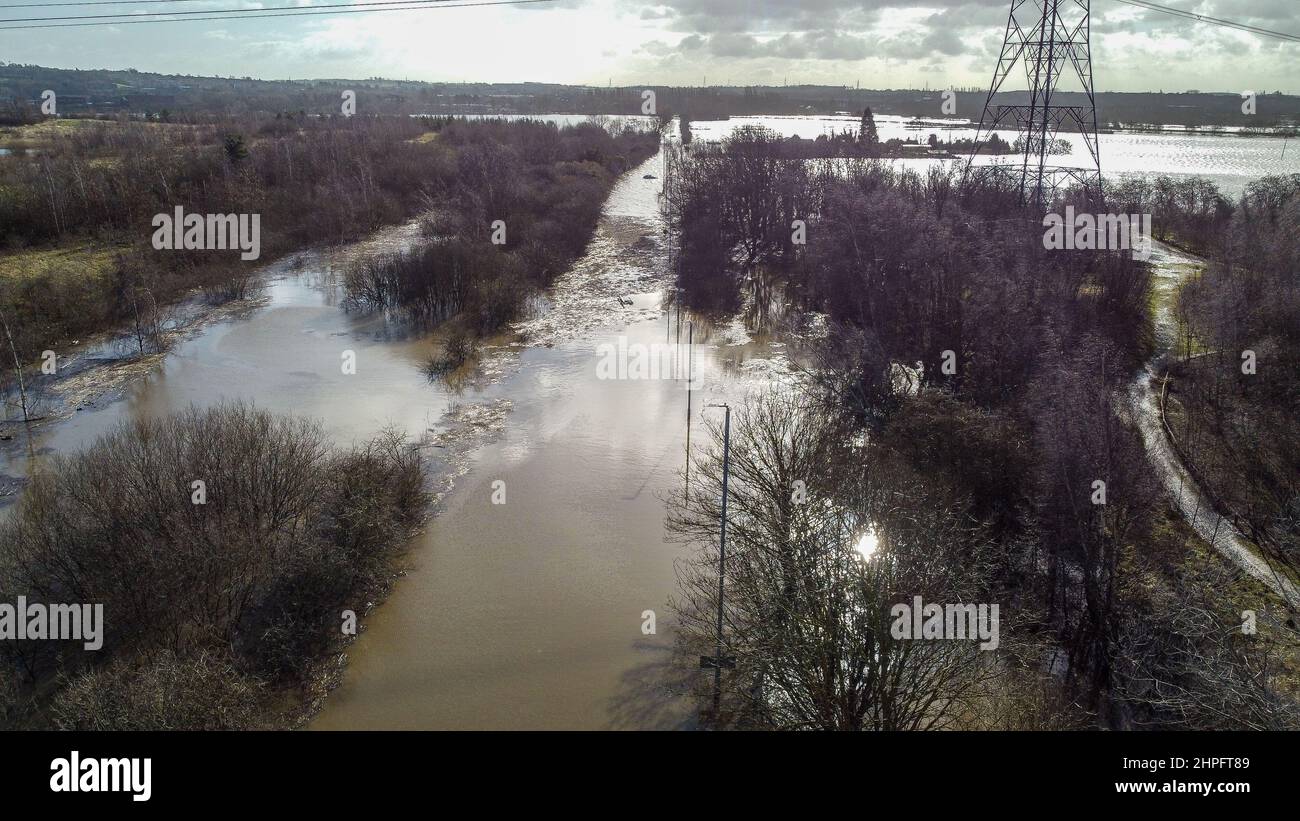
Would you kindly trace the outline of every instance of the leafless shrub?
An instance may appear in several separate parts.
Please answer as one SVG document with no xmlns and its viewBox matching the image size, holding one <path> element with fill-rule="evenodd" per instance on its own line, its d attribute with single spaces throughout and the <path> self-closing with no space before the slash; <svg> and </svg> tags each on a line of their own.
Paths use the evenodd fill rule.
<svg viewBox="0 0 1300 821">
<path fill-rule="evenodd" d="M 1216 561 L 1191 569 L 1177 586 L 1155 590 L 1151 611 L 1131 614 L 1121 625 L 1116 664 L 1116 696 L 1123 704 L 1128 727 L 1197 730 L 1300 730 L 1300 709 L 1296 703 L 1293 666 L 1300 644 L 1295 629 L 1275 612 L 1259 610 L 1253 635 L 1243 630 L 1243 610 L 1258 607 L 1253 597 L 1245 596 L 1224 563 Z"/>
<path fill-rule="evenodd" d="M 318 424 L 233 404 L 126 424 L 77 455 L 60 455 L 34 477 L 10 517 L 0 524 L 0 596 L 29 595 L 46 601 L 103 603 L 105 618 L 104 649 L 96 653 L 54 642 L 18 642 L 2 648 L 6 662 L 36 688 L 57 672 L 98 671 L 108 660 L 151 659 L 168 652 L 187 663 L 216 647 L 248 676 L 283 686 L 300 680 L 341 641 L 341 610 L 362 611 L 391 572 L 391 564 L 407 533 L 421 521 L 426 505 L 420 456 L 391 431 L 349 452 L 331 453 Z M 131 676 L 114 674 L 103 680 L 111 691 Z M 212 693 L 213 705 L 222 704 L 220 691 Z"/>
<path fill-rule="evenodd" d="M 251 270 L 241 269 L 235 272 L 230 273 L 202 286 L 203 295 L 208 303 L 217 305 L 254 298 L 259 290 L 259 281 L 257 277 Z"/>
<path fill-rule="evenodd" d="M 444 378 L 464 365 L 474 355 L 474 341 L 472 336 L 462 328 L 458 327 L 451 330 L 444 339 L 442 352 L 434 356 L 426 363 L 425 372 L 430 379 Z"/>
<path fill-rule="evenodd" d="M 49 707 L 50 722 L 55 729 L 83 731 L 234 730 L 259 729 L 268 693 L 263 683 L 241 672 L 234 660 L 215 652 L 202 652 L 186 658 L 167 651 L 135 665 L 120 661 L 75 676 L 61 688 Z"/>
</svg>

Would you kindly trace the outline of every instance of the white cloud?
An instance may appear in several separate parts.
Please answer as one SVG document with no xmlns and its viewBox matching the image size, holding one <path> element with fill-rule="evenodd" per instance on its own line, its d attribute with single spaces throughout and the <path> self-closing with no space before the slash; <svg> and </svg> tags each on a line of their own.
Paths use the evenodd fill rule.
<svg viewBox="0 0 1300 821">
<path fill-rule="evenodd" d="M 388 76 L 427 80 L 536 81 L 597 84 L 699 83 L 702 76 L 729 83 L 809 82 L 897 87 L 922 84 L 983 85 L 989 80 L 1005 21 L 1008 0 L 660 0 L 560 0 L 526 6 L 486 6 L 307 17 L 41 30 L 43 36 L 0 35 L 0 51 L 7 60 L 73 68 L 136 68 L 146 71 L 283 78 Z M 1231 89 L 1253 87 L 1299 91 L 1300 47 L 1101 0 L 1094 3 L 1093 65 L 1099 90 L 1143 90 L 1152 86 Z M 1295 0 L 1200 0 L 1199 12 L 1284 29 L 1294 25 Z M 314 0 L 275 0 L 269 5 L 322 5 Z M 231 0 L 210 0 L 221 7 Z"/>
</svg>

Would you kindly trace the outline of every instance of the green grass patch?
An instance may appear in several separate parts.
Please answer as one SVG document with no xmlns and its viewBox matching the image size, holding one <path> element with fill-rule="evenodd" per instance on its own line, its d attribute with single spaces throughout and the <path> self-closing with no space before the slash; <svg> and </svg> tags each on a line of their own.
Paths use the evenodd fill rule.
<svg viewBox="0 0 1300 821">
<path fill-rule="evenodd" d="M 27 279 L 70 275 L 88 280 L 103 278 L 111 269 L 115 255 L 127 250 L 128 246 L 78 243 L 50 248 L 30 248 L 0 255 L 0 281 L 18 282 Z"/>
</svg>

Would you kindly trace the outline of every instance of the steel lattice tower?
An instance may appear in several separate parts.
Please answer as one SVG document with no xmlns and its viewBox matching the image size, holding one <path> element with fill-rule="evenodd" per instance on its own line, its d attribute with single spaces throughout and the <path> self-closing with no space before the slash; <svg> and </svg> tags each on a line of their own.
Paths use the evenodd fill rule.
<svg viewBox="0 0 1300 821">
<path fill-rule="evenodd" d="M 1101 182 L 1096 113 L 1089 40 L 1090 24 L 1090 0 L 1012 0 L 1003 44 L 967 166 L 967 173 L 1009 175 L 1019 182 L 1022 200 L 1042 204 L 1045 191 L 1051 193 L 1070 183 L 1082 185 L 1100 198 Z M 1016 165 L 1003 164 L 974 166 L 974 159 L 996 129 L 1013 127 L 1018 131 L 1024 152 Z M 1064 123 L 1081 136 L 1092 159 L 1093 167 L 1069 167 L 1050 164 L 1051 147 Z M 1018 62 L 1024 63 L 1030 100 L 1027 105 L 993 105 L 993 100 Z M 1087 99 L 1087 106 L 1058 105 L 1053 103 L 1067 60 Z"/>
</svg>

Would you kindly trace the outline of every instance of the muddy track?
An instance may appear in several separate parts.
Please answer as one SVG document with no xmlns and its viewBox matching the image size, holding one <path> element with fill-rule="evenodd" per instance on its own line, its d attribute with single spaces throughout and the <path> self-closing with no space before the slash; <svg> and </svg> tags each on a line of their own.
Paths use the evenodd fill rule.
<svg viewBox="0 0 1300 821">
<path fill-rule="evenodd" d="M 1274 569 L 1255 545 L 1226 517 L 1222 516 L 1191 474 L 1167 436 L 1159 400 L 1159 376 L 1176 340 L 1176 325 L 1172 316 L 1172 303 L 1182 282 L 1202 264 L 1202 260 L 1156 242 L 1152 258 L 1157 296 L 1157 307 L 1154 319 L 1158 353 L 1135 375 L 1128 389 L 1129 404 L 1144 441 L 1148 459 L 1188 525 L 1218 552 L 1247 574 L 1269 588 L 1293 610 L 1300 609 L 1300 590 L 1291 580 Z"/>
</svg>

